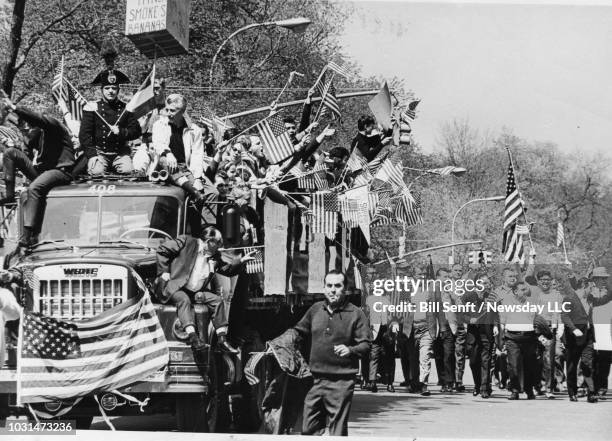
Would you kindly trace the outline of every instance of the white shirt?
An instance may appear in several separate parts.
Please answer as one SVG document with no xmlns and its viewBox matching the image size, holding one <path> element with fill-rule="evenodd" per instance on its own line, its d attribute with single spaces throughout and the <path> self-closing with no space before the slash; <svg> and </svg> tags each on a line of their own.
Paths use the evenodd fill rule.
<svg viewBox="0 0 612 441">
<path fill-rule="evenodd" d="M 202 240 L 198 239 L 198 243 L 199 247 L 197 256 L 189 278 L 185 288 L 192 291 L 196 292 L 202 289 L 204 282 L 211 272 L 214 272 L 214 262 L 208 260 L 211 256 L 205 249 L 205 245 Z"/>
<path fill-rule="evenodd" d="M 0 288 L 0 368 L 4 365 L 5 349 L 5 322 L 19 319 L 21 308 L 12 292 L 4 288 Z"/>
</svg>

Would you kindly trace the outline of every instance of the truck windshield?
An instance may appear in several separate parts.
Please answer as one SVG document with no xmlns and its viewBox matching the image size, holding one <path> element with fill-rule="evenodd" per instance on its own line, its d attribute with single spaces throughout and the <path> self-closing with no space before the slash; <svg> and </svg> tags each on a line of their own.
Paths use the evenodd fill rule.
<svg viewBox="0 0 612 441">
<path fill-rule="evenodd" d="M 39 241 L 63 241 L 68 244 L 81 245 L 96 245 L 100 242 L 131 241 L 149 245 L 157 245 L 165 236 L 158 231 L 162 231 L 176 238 L 179 212 L 179 200 L 169 196 L 105 196 L 101 198 L 97 196 L 85 196 L 83 197 L 53 197 L 48 199 Z"/>
</svg>

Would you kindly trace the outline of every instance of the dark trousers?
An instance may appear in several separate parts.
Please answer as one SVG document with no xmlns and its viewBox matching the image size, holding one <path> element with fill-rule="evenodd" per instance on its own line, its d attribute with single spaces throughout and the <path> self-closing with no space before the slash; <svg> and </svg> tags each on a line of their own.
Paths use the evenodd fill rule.
<svg viewBox="0 0 612 441">
<path fill-rule="evenodd" d="M 580 328 L 584 335 L 577 339 L 572 332 L 567 327 L 565 330 L 565 339 L 567 355 L 567 380 L 568 394 L 573 395 L 577 394 L 577 374 L 579 363 L 588 391 L 591 393 L 595 392 L 595 388 L 593 378 L 594 356 L 594 350 L 593 346 L 594 340 L 594 331 L 592 327 L 587 330 L 585 326 Z"/>
<path fill-rule="evenodd" d="M 458 324 L 457 332 L 454 337 L 455 353 L 455 366 L 454 371 L 455 375 L 455 379 L 458 384 L 462 383 L 465 367 L 466 346 L 466 342 L 467 332 L 465 324 Z"/>
<path fill-rule="evenodd" d="M 612 351 L 608 351 L 598 350 L 596 353 L 595 385 L 596 390 L 601 393 L 606 393 L 608 389 L 608 378 L 610 373 L 610 369 L 612 358 Z"/>
<path fill-rule="evenodd" d="M 15 176 L 17 170 L 21 171 L 31 182 L 27 190 L 27 196 L 23 205 L 24 226 L 30 229 L 33 234 L 38 234 L 41 229 L 44 211 L 46 204 L 46 196 L 53 187 L 70 183 L 72 176 L 64 170 L 54 169 L 47 170 L 42 172 L 35 168 L 32 162 L 23 151 L 15 148 L 10 148 L 4 152 L 3 163 L 7 188 L 7 195 L 12 192 L 14 195 Z"/>
<path fill-rule="evenodd" d="M 537 365 L 537 340 L 535 332 L 523 332 L 517 333 L 506 331 L 505 338 L 505 342 L 507 353 L 508 370 L 510 383 L 508 388 L 513 392 L 520 392 L 520 379 L 521 365 L 524 376 L 524 391 L 529 394 L 533 393 L 533 387 L 536 381 Z"/>
<path fill-rule="evenodd" d="M 409 385 L 416 387 L 419 385 L 419 375 L 420 371 L 419 364 L 419 355 L 414 336 L 414 331 L 409 338 L 402 331 L 398 335 L 398 347 L 403 376 L 404 376 L 404 381 Z"/>
<path fill-rule="evenodd" d="M 184 288 L 171 294 L 170 302 L 177 307 L 177 315 L 183 327 L 184 328 L 190 325 L 196 327 L 195 312 L 192 302 L 196 293 Z M 216 330 L 225 328 L 225 332 L 218 332 L 223 335 L 227 332 L 228 320 L 224 302 L 220 296 L 211 292 L 203 291 L 204 297 L 203 303 L 207 306 L 209 312 L 212 317 L 211 319 L 213 326 Z M 202 331 L 206 334 L 206 329 Z"/>
<path fill-rule="evenodd" d="M 469 357 L 469 362 L 474 381 L 475 390 L 486 391 L 491 392 L 491 353 L 493 345 L 493 339 L 491 334 L 486 327 L 487 325 L 469 325 L 467 329 L 466 342 L 466 350 Z"/>
<path fill-rule="evenodd" d="M 508 381 L 508 373 L 507 354 L 505 351 L 505 346 L 501 348 L 498 355 L 497 350 L 493 355 L 493 373 L 497 381 L 499 381 L 500 385 L 506 386 Z"/>
<path fill-rule="evenodd" d="M 383 347 L 381 343 L 374 341 L 371 346 L 371 350 L 369 356 L 369 361 L 368 378 L 369 382 L 377 382 L 377 374 L 382 375 L 383 367 L 383 360 L 384 352 Z"/>
<path fill-rule="evenodd" d="M 308 392 L 304 401 L 304 406 L 302 435 L 322 435 L 326 426 L 326 421 L 329 416 L 329 431 L 331 436 L 348 436 L 348 423 L 355 382 L 353 378 L 330 378 L 320 377 L 315 374 L 312 388 Z"/>
<path fill-rule="evenodd" d="M 439 337 L 434 341 L 434 353 L 436 353 L 436 367 L 439 379 L 443 385 L 451 386 L 455 380 L 455 343 L 453 333 L 449 330 L 440 331 Z"/>
</svg>

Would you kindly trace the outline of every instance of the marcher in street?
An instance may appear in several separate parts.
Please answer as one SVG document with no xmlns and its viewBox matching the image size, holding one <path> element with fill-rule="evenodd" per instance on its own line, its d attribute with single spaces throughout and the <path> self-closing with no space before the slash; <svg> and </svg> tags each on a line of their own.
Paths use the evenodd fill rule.
<svg viewBox="0 0 612 441">
<path fill-rule="evenodd" d="M 456 317 L 457 329 L 454 335 L 455 357 L 454 355 L 455 365 L 454 369 L 455 379 L 455 391 L 460 392 L 465 391 L 465 387 L 463 384 L 463 377 L 465 369 L 466 348 L 467 330 L 466 324 L 463 319 L 463 315 L 459 313 L 455 315 Z M 465 279 L 468 277 L 464 274 L 463 265 L 459 264 L 453 264 L 451 271 L 451 277 L 453 281 Z M 450 294 L 454 303 L 455 304 L 459 305 L 463 304 L 463 297 L 458 295 L 452 290 Z"/>
<path fill-rule="evenodd" d="M 346 278 L 344 273 L 332 270 L 325 277 L 325 301 L 314 303 L 294 328 L 304 338 L 310 337 L 311 345 L 309 361 L 310 369 L 314 378 L 314 384 L 306 396 L 304 407 L 302 435 L 323 434 L 329 417 L 329 433 L 333 436 L 348 436 L 348 423 L 359 359 L 369 353 L 371 341 L 371 334 L 368 321 L 363 311 L 350 303 L 346 296 Z"/>
<path fill-rule="evenodd" d="M 594 333 L 593 308 L 599 306 L 604 305 L 612 300 L 612 293 L 608 292 L 603 297 L 594 297 L 590 290 L 582 289 L 575 291 L 564 283 L 562 289 L 563 301 L 569 303 L 569 311 L 562 311 L 561 317 L 565 327 L 564 337 L 567 353 L 567 380 L 568 392 L 570 401 L 577 401 L 577 385 L 578 365 L 580 364 L 588 392 L 588 402 L 593 403 L 598 402 L 594 381 L 594 346 L 595 337 Z"/>
<path fill-rule="evenodd" d="M 439 306 L 439 310 L 437 314 L 439 333 L 436 340 L 438 352 L 442 355 L 440 367 L 442 368 L 437 373 L 442 382 L 442 387 L 441 392 L 450 394 L 453 390 L 453 385 L 455 381 L 455 337 L 457 330 L 457 314 L 452 311 L 445 312 L 442 306 L 444 303 L 451 304 L 455 304 L 454 299 L 449 292 L 444 291 L 436 293 L 436 300 Z M 442 283 L 450 280 L 450 274 L 447 268 L 439 268 L 436 272 L 436 279 Z"/>
<path fill-rule="evenodd" d="M 463 298 L 464 304 L 470 303 L 475 305 L 475 312 L 466 316 L 468 323 L 467 329 L 466 348 L 474 381 L 474 396 L 480 394 L 482 398 L 486 399 L 490 397 L 492 392 L 491 379 L 491 372 L 492 352 L 494 345 L 494 339 L 499 332 L 499 317 L 497 313 L 490 312 L 486 311 L 482 312 L 481 306 L 488 303 L 492 303 L 490 299 L 492 288 L 492 284 L 489 277 L 485 274 L 481 274 L 476 278 L 482 281 L 484 289 L 471 291 L 466 293 Z"/>
</svg>

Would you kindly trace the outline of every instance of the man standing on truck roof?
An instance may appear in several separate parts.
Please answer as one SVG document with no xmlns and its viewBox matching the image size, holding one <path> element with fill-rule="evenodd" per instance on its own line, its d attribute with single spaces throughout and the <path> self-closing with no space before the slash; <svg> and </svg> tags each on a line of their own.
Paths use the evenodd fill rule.
<svg viewBox="0 0 612 441">
<path fill-rule="evenodd" d="M 212 323 L 216 331 L 219 347 L 229 352 L 238 352 L 227 342 L 228 317 L 221 294 L 221 286 L 215 276 L 216 273 L 229 277 L 236 275 L 241 271 L 243 263 L 253 259 L 251 253 L 236 259 L 231 263 L 224 262 L 218 250 L 223 243 L 221 232 L 213 227 L 208 227 L 203 230 L 200 238 L 189 236 L 182 236 L 162 243 L 157 250 L 157 262 L 158 274 L 165 283 L 161 292 L 157 293 L 162 303 L 171 303 L 177 307 L 177 314 L 184 330 L 189 335 L 188 340 L 198 361 L 206 346 L 199 337 L 196 331 L 195 309 L 192 303 L 197 295 L 202 295 L 202 303 L 206 305 L 211 315 Z"/>
<path fill-rule="evenodd" d="M 72 179 L 72 172 L 75 160 L 72 136 L 67 127 L 55 118 L 32 111 L 22 106 L 15 106 L 9 98 L 4 98 L 2 104 L 4 108 L 15 113 L 22 121 L 28 124 L 30 128 L 21 130 L 28 140 L 27 145 L 38 152 L 32 161 L 25 152 L 15 147 L 6 150 L 3 157 L 3 166 L 5 175 L 6 193 L 0 200 L 0 204 L 9 204 L 15 202 L 15 177 L 17 171 L 21 171 L 31 182 L 27 190 L 27 195 L 23 207 L 24 216 L 23 221 L 24 227 L 19 242 L 20 246 L 27 247 L 36 242 L 36 237 L 40 232 L 47 194 L 55 186 L 68 184 Z"/>
<path fill-rule="evenodd" d="M 328 416 L 330 422 L 329 430 L 331 436 L 348 436 L 348 422 L 359 360 L 369 352 L 372 339 L 369 323 L 363 311 L 349 302 L 346 295 L 346 277 L 344 273 L 332 269 L 325 277 L 325 301 L 314 303 L 294 328 L 303 337 L 311 337 L 311 345 L 309 361 L 310 369 L 314 378 L 314 384 L 306 396 L 304 406 L 302 435 L 323 434 Z"/>
</svg>

